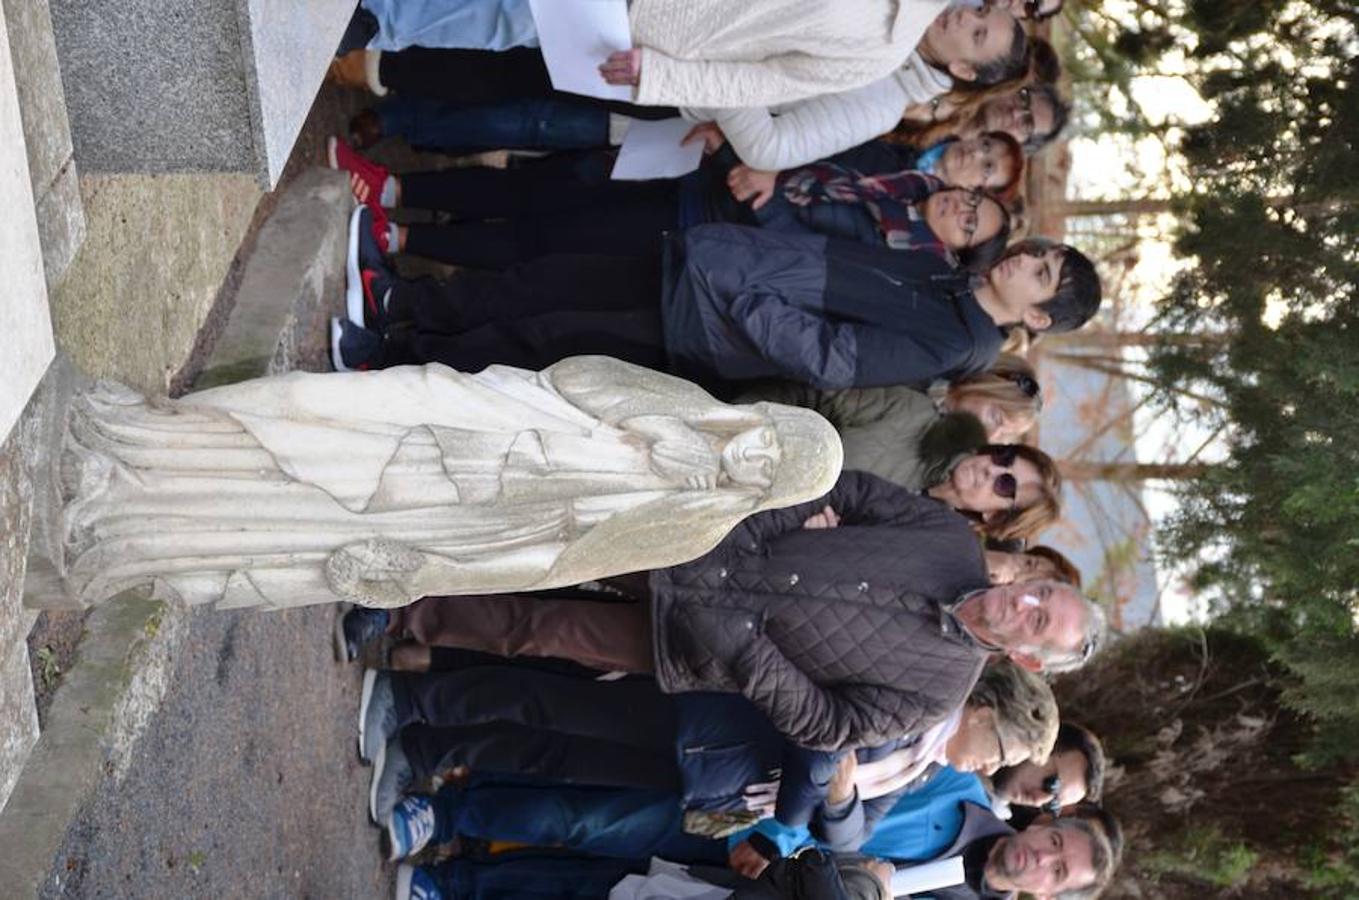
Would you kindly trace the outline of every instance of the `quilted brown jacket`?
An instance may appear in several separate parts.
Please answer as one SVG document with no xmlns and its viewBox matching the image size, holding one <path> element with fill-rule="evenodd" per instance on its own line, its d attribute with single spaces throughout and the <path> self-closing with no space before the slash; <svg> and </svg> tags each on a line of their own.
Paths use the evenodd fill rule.
<svg viewBox="0 0 1359 900">
<path fill-rule="evenodd" d="M 988 654 L 942 606 L 989 584 L 980 546 L 967 520 L 944 505 L 864 472 L 845 472 L 827 497 L 786 509 L 765 512 L 747 519 L 715 550 L 694 562 L 651 573 L 656 677 L 663 690 L 740 692 L 754 702 L 787 737 L 804 746 L 825 751 L 876 745 L 932 726 L 965 701 Z M 827 504 L 842 516 L 835 529 L 803 529 L 803 522 Z"/>
</svg>

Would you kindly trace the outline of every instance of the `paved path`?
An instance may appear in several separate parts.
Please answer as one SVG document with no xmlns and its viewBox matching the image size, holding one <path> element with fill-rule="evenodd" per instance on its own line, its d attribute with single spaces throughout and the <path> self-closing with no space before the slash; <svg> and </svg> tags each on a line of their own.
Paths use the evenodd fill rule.
<svg viewBox="0 0 1359 900">
<path fill-rule="evenodd" d="M 168 694 L 134 751 L 133 762 L 120 784 L 107 779 L 89 809 L 74 822 L 41 895 L 45 898 L 223 898 L 307 898 L 335 900 L 391 897 L 394 867 L 379 861 L 377 830 L 368 824 L 365 809 L 369 770 L 358 763 L 354 747 L 360 669 L 335 663 L 329 647 L 333 608 L 319 607 L 285 612 L 196 612 Z"/>
</svg>

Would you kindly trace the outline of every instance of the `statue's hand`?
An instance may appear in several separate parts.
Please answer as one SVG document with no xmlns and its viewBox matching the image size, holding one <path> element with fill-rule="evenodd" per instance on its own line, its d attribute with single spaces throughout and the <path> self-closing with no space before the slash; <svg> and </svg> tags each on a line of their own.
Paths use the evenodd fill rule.
<svg viewBox="0 0 1359 900">
<path fill-rule="evenodd" d="M 703 473 L 688 476 L 685 480 L 686 485 L 692 489 L 699 490 L 714 490 L 717 485 L 717 477 L 716 473 Z"/>
<path fill-rule="evenodd" d="M 426 563 L 422 553 L 400 542 L 387 539 L 371 539 L 347 545 L 333 552 L 325 562 L 325 576 L 330 587 L 338 595 L 357 604 L 374 607 L 399 607 L 413 602 L 419 595 L 410 589 L 411 577 Z"/>
<path fill-rule="evenodd" d="M 658 474 L 679 484 L 698 489 L 710 489 L 715 486 L 720 470 L 720 457 L 708 437 L 674 416 L 649 415 L 633 417 L 621 423 L 630 433 L 644 436 L 649 442 L 651 468 Z"/>
</svg>

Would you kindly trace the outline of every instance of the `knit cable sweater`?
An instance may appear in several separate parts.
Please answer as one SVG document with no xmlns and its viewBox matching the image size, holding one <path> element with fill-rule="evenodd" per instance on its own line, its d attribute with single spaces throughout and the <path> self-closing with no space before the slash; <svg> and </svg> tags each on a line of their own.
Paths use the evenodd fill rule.
<svg viewBox="0 0 1359 900">
<path fill-rule="evenodd" d="M 887 76 L 904 62 L 934 18 L 949 5 L 947 0 L 640 0 L 633 0 L 629 11 L 633 44 L 642 49 L 641 74 L 635 97 L 638 104 L 722 108 L 767 107 L 823 94 L 851 90 Z"/>
<path fill-rule="evenodd" d="M 924 60 L 919 53 L 912 53 L 904 65 L 886 77 L 854 90 L 820 96 L 774 108 L 720 109 L 685 109 L 685 116 L 696 121 L 716 121 L 739 158 L 752 168 L 774 172 L 815 162 L 885 134 L 897 125 L 908 106 L 927 102 L 953 88 L 952 77 Z"/>
</svg>

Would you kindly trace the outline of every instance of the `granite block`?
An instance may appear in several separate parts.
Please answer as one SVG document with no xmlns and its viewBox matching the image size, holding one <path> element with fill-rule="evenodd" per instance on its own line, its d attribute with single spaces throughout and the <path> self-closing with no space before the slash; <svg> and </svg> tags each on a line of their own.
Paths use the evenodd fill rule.
<svg viewBox="0 0 1359 900">
<path fill-rule="evenodd" d="M 13 59 L 32 190 L 34 195 L 45 276 L 49 290 L 62 279 L 86 234 L 86 226 L 76 174 L 73 148 L 58 60 L 47 0 L 2 0 Z"/>
<path fill-rule="evenodd" d="M 51 12 L 78 164 L 88 172 L 250 172 L 269 188 L 280 174 L 352 10 L 352 0 L 52 0 Z"/>
</svg>

